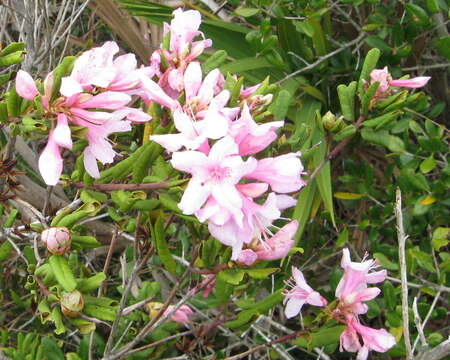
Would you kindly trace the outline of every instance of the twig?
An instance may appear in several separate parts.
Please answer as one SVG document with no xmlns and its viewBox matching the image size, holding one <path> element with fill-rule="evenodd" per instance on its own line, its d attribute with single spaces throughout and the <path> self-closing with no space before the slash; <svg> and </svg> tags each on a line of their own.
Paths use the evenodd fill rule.
<svg viewBox="0 0 450 360">
<path fill-rule="evenodd" d="M 418 284 L 410 282 L 407 283 L 409 287 L 416 288 L 420 289 L 420 288 L 424 287 L 428 287 L 433 289 L 437 291 L 447 292 L 450 293 L 450 288 L 445 286 L 441 285 L 434 284 L 427 281 L 426 280 L 424 284 Z M 387 276 L 386 279 L 396 283 L 401 283 L 401 280 L 398 279 L 393 277 Z"/>
<path fill-rule="evenodd" d="M 109 272 L 109 268 L 114 249 L 115 244 L 118 236 L 118 232 L 117 228 L 116 228 L 112 236 L 110 244 L 103 268 L 103 272 L 105 275 L 105 277 L 107 277 Z M 102 294 L 106 294 L 107 287 L 107 283 L 103 282 L 99 290 L 100 295 Z"/>
<path fill-rule="evenodd" d="M 417 335 L 416 341 L 420 338 L 421 343 L 422 347 L 427 347 L 428 345 L 424 334 L 420 316 L 418 311 L 417 302 L 418 297 L 414 297 L 413 304 L 414 321 L 418 332 L 418 337 Z M 416 342 L 415 342 L 413 347 L 412 352 L 414 352 L 416 344 Z"/>
<path fill-rule="evenodd" d="M 429 310 L 428 311 L 422 324 L 420 330 L 418 327 L 419 336 L 417 337 L 416 338 L 414 342 L 412 352 L 414 353 L 416 347 L 421 333 L 421 331 L 423 335 L 423 330 L 425 327 L 434 309 L 441 294 L 441 291 L 439 291 L 434 298 Z"/>
<path fill-rule="evenodd" d="M 168 187 L 168 183 L 164 182 L 158 182 L 154 183 L 134 184 L 96 184 L 89 186 L 82 183 L 71 183 L 70 185 L 77 188 L 100 191 L 107 191 L 124 190 L 128 191 L 145 190 L 153 190 L 164 189 Z"/>
<path fill-rule="evenodd" d="M 424 70 L 442 68 L 448 68 L 450 67 L 450 63 L 440 63 L 438 64 L 420 65 L 409 67 L 402 68 L 403 71 L 409 71 Z"/>
<path fill-rule="evenodd" d="M 305 67 L 295 71 L 282 79 L 275 83 L 275 85 L 278 85 L 289 79 L 290 79 L 302 73 L 313 69 L 325 61 L 341 52 L 347 48 L 352 46 L 356 44 L 362 40 L 366 35 L 366 33 L 362 32 L 358 37 L 337 49 L 325 55 L 320 57 L 313 63 Z"/>
<path fill-rule="evenodd" d="M 396 195 L 396 200 L 395 213 L 397 221 L 397 232 L 399 247 L 399 259 L 401 280 L 402 304 L 403 334 L 406 352 L 406 360 L 413 360 L 412 348 L 410 339 L 409 328 L 408 299 L 408 293 L 407 274 L 405 250 L 405 245 L 407 237 L 404 232 L 402 208 L 401 190 L 397 186 Z"/>
<path fill-rule="evenodd" d="M 111 348 L 114 338 L 116 332 L 121 318 L 123 314 L 123 311 L 133 284 L 136 278 L 138 273 L 142 267 L 146 264 L 149 257 L 154 252 L 154 248 L 151 248 L 142 259 L 138 264 L 137 262 L 123 292 L 119 306 L 119 309 L 117 313 L 116 318 L 113 323 L 108 339 L 107 343 L 105 347 L 105 354 L 107 354 Z"/>
<path fill-rule="evenodd" d="M 299 330 L 299 331 L 289 334 L 277 339 L 271 341 L 264 344 L 259 345 L 244 352 L 230 357 L 225 358 L 225 360 L 236 360 L 241 359 L 255 352 L 268 346 L 273 346 L 271 345 L 283 342 L 287 342 L 286 341 L 299 336 L 305 330 Z"/>
<path fill-rule="evenodd" d="M 127 355 L 129 351 L 152 331 L 163 323 L 169 318 L 188 300 L 200 290 L 208 285 L 215 278 L 212 278 L 208 281 L 204 283 L 203 282 L 190 290 L 167 314 L 164 314 L 182 283 L 186 277 L 190 272 L 188 268 L 171 292 L 156 316 L 147 324 L 144 327 L 136 336 L 132 341 L 120 349 L 117 353 L 109 355 L 105 353 L 104 360 L 113 360 L 121 357 Z"/>
<path fill-rule="evenodd" d="M 154 347 L 174 339 L 180 337 L 189 335 L 195 332 L 193 330 L 189 330 L 179 333 L 175 334 L 165 338 L 152 343 L 132 350 L 127 353 L 127 355 L 131 355 L 132 354 L 149 348 Z"/>
<path fill-rule="evenodd" d="M 450 336 L 448 339 L 440 344 L 434 348 L 427 351 L 418 355 L 415 360 L 438 360 L 446 358 L 450 353 Z"/>
<path fill-rule="evenodd" d="M 125 316 L 129 314 L 133 311 L 143 306 L 147 303 L 151 301 L 154 297 L 155 296 L 151 296 L 135 304 L 131 305 L 127 307 L 123 310 L 123 315 Z"/>
</svg>

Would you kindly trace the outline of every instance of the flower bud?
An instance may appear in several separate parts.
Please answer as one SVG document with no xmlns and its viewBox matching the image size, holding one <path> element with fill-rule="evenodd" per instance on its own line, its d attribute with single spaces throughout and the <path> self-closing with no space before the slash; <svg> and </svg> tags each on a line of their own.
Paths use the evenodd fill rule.
<svg viewBox="0 0 450 360">
<path fill-rule="evenodd" d="M 60 302 L 62 312 L 65 316 L 70 317 L 74 317 L 78 316 L 81 312 L 84 306 L 84 301 L 82 295 L 77 289 L 73 291 L 68 293 L 63 293 Z"/>
<path fill-rule="evenodd" d="M 336 117 L 332 112 L 328 111 L 322 118 L 322 122 L 325 129 L 330 130 L 335 125 L 336 121 Z"/>
<path fill-rule="evenodd" d="M 46 246 L 49 252 L 53 254 L 60 255 L 67 253 L 70 249 L 71 241 L 71 236 L 70 232 L 67 228 L 63 227 L 53 227 L 44 230 L 41 234 L 41 240 Z"/>
<path fill-rule="evenodd" d="M 149 313 L 149 318 L 152 319 L 159 313 L 159 311 L 163 305 L 162 303 L 158 302 L 147 302 L 144 307 L 145 311 Z"/>
</svg>

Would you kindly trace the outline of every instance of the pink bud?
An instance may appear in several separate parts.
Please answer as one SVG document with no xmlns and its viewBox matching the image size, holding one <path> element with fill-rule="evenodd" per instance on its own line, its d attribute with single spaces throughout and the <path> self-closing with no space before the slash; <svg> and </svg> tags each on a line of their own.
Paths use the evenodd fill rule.
<svg viewBox="0 0 450 360">
<path fill-rule="evenodd" d="M 52 227 L 44 230 L 41 234 L 41 240 L 46 246 L 49 252 L 53 254 L 60 255 L 67 253 L 70 249 L 71 241 L 71 236 L 70 232 L 67 228 L 63 227 Z"/>
<path fill-rule="evenodd" d="M 243 250 L 242 250 L 237 261 L 239 263 L 241 263 L 247 266 L 251 266 L 258 258 L 257 254 L 252 250 L 250 249 L 245 249 Z"/>
<path fill-rule="evenodd" d="M 19 70 L 16 76 L 16 90 L 19 95 L 24 98 L 30 101 L 33 101 L 36 95 L 40 94 L 39 93 L 34 81 L 30 75 L 30 74 L 22 70 Z"/>
</svg>

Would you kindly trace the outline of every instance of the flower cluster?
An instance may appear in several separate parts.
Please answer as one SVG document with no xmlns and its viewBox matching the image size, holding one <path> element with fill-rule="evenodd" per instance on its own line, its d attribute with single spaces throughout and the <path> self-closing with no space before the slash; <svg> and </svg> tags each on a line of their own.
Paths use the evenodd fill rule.
<svg viewBox="0 0 450 360">
<path fill-rule="evenodd" d="M 176 169 L 188 173 L 192 176 L 178 207 L 187 215 L 194 215 L 202 222 L 207 221 L 210 233 L 224 244 L 232 247 L 232 259 L 249 266 L 258 260 L 272 260 L 284 257 L 293 245 L 293 237 L 297 229 L 297 221 L 289 222 L 274 235 L 269 229 L 274 221 L 280 218 L 282 210 L 294 206 L 296 201 L 286 194 L 300 189 L 305 184 L 301 177 L 304 171 L 297 152 L 271 158 L 257 159 L 253 155 L 266 149 L 277 137 L 275 130 L 283 126 L 283 121 L 256 123 L 254 113 L 260 113 L 271 101 L 273 95 L 261 93 L 262 84 L 240 90 L 239 98 L 234 107 L 230 105 L 231 91 L 224 87 L 224 77 L 217 68 L 204 76 L 200 64 L 195 59 L 203 49 L 211 44 L 210 40 L 193 41 L 195 36 L 201 34 L 198 30 L 200 23 L 199 13 L 192 11 L 182 12 L 177 10 L 170 25 L 165 25 L 166 36 L 170 38 L 170 50 L 160 50 L 152 60 L 152 71 L 159 78 L 158 85 L 174 99 L 183 98 L 171 111 L 177 133 L 151 136 L 153 140 L 172 153 L 171 164 Z"/>
<path fill-rule="evenodd" d="M 51 121 L 52 125 L 46 146 L 39 158 L 39 170 L 45 182 L 49 185 L 56 185 L 63 170 L 63 160 L 61 154 L 61 148 L 72 149 L 72 134 L 70 126 L 77 126 L 85 128 L 85 137 L 88 143 L 84 150 L 84 163 L 86 170 L 92 177 L 96 178 L 100 177 L 97 160 L 104 164 L 112 163 L 116 154 L 108 138 L 111 133 L 124 132 L 131 130 L 131 122 L 138 123 L 149 121 L 151 117 L 141 110 L 129 107 L 132 100 L 131 95 L 142 89 L 143 70 L 137 68 L 137 62 L 134 54 L 126 54 L 113 58 L 119 49 L 115 42 L 106 42 L 103 46 L 95 48 L 85 52 L 75 60 L 71 74 L 61 79 L 61 84 L 57 96 L 52 96 L 54 84 L 54 72 L 49 73 L 43 83 L 43 93 L 40 93 L 34 81 L 29 74 L 21 70 L 17 73 L 16 82 L 16 90 L 19 95 L 27 100 L 40 102 L 44 110 L 43 117 Z"/>
<path fill-rule="evenodd" d="M 337 304 L 331 311 L 331 316 L 339 322 L 344 323 L 346 327 L 340 338 L 340 351 L 358 352 L 357 360 L 363 360 L 367 359 L 369 351 L 385 352 L 395 345 L 395 337 L 383 329 L 374 329 L 361 324 L 359 316 L 368 312 L 368 307 L 364 302 L 374 299 L 380 293 L 380 289 L 376 287 L 368 287 L 368 284 L 380 283 L 384 281 L 387 275 L 386 269 L 372 272 L 378 266 L 375 260 L 365 258 L 360 262 L 351 262 L 349 249 L 344 249 L 341 265 L 345 272 L 336 289 Z M 305 303 L 317 306 L 326 306 L 327 302 L 315 291 L 307 284 L 300 270 L 293 267 L 293 280 L 287 282 L 291 289 L 284 292 L 286 305 L 285 314 L 289 318 L 298 314 Z"/>
</svg>

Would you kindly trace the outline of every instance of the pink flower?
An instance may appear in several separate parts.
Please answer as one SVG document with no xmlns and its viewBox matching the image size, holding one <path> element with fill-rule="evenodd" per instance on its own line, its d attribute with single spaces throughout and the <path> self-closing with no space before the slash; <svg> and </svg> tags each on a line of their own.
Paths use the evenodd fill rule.
<svg viewBox="0 0 450 360">
<path fill-rule="evenodd" d="M 44 230 L 41 234 L 41 240 L 46 246 L 49 252 L 53 254 L 61 255 L 66 253 L 70 250 L 71 240 L 71 236 L 70 232 L 67 228 L 63 227 L 52 227 Z"/>
<path fill-rule="evenodd" d="M 295 219 L 287 224 L 277 231 L 277 233 L 265 241 L 262 241 L 255 249 L 258 260 L 275 260 L 283 258 L 287 255 L 294 244 L 293 238 L 298 228 L 298 223 Z"/>
<path fill-rule="evenodd" d="M 282 121 L 278 121 L 270 122 L 258 125 L 253 119 L 247 104 L 244 104 L 240 118 L 232 122 L 230 126 L 229 133 L 239 147 L 239 154 L 242 156 L 256 153 L 264 149 L 275 140 L 277 136 L 274 130 L 283 126 L 284 122 Z"/>
<path fill-rule="evenodd" d="M 190 322 L 190 321 L 189 317 L 193 315 L 194 313 L 192 309 L 187 305 L 183 304 L 185 305 L 181 305 L 171 316 L 170 319 L 175 322 L 182 323 L 186 323 Z M 165 311 L 163 314 L 164 316 L 170 313 L 174 307 L 173 305 L 170 305 Z"/>
<path fill-rule="evenodd" d="M 340 337 L 340 351 L 358 352 L 357 360 L 366 360 L 369 352 L 371 350 L 383 353 L 387 351 L 395 345 L 396 343 L 395 337 L 389 333 L 384 329 L 374 329 L 360 324 L 356 317 L 349 317 L 347 320 L 347 327 Z M 363 344 L 359 341 L 361 337 Z"/>
<path fill-rule="evenodd" d="M 141 83 L 141 70 L 136 69 L 137 62 L 134 54 L 126 54 L 113 59 L 115 54 L 120 50 L 115 42 L 107 42 L 103 46 L 94 48 L 85 52 L 75 61 L 71 75 L 62 79 L 61 86 L 59 90 L 62 96 L 52 101 L 53 74 L 49 73 L 44 81 L 44 94 L 41 98 L 42 104 L 48 114 L 54 116 L 56 123 L 49 135 L 48 143 L 39 159 L 39 168 L 45 182 L 49 185 L 56 185 L 63 169 L 63 163 L 60 151 L 60 146 L 71 150 L 72 144 L 70 125 L 83 126 L 87 128 L 86 136 L 89 144 L 84 151 L 84 162 L 87 172 L 96 179 L 100 176 L 96 161 L 100 160 L 103 164 L 113 162 L 115 153 L 110 142 L 107 138 L 111 133 L 128 131 L 131 129 L 130 122 L 142 123 L 151 120 L 151 116 L 138 109 L 131 108 L 127 106 L 132 100 L 130 94 L 140 91 Z M 17 80 L 18 94 L 32 101 L 38 93 L 34 82 L 26 72 L 19 71 Z M 177 106 L 177 102 L 168 97 L 155 83 L 153 100 L 158 100 L 164 105 Z M 147 79 L 146 84 L 152 80 Z"/>
<path fill-rule="evenodd" d="M 390 92 L 390 87 L 398 87 L 415 88 L 419 88 L 425 86 L 431 78 L 425 76 L 408 79 L 393 80 L 389 72 L 387 66 L 382 69 L 373 69 L 370 75 L 371 79 L 371 83 L 378 82 L 380 83 L 376 95 L 379 97 L 389 96 Z"/>
<path fill-rule="evenodd" d="M 40 173 L 43 178 L 45 183 L 52 186 L 56 185 L 58 182 L 63 169 L 63 161 L 61 156 L 60 149 L 53 136 L 54 132 L 50 132 L 47 144 L 40 156 L 38 161 L 38 165 Z"/>
<path fill-rule="evenodd" d="M 371 81 L 372 83 L 377 82 L 380 84 L 377 91 L 381 93 L 384 93 L 389 90 L 389 83 L 391 79 L 391 77 L 386 66 L 382 69 L 373 69 L 370 75 Z"/>
<path fill-rule="evenodd" d="M 254 170 L 256 166 L 256 159 L 250 158 L 245 162 L 238 154 L 238 147 L 230 137 L 226 136 L 214 144 L 210 151 L 208 156 L 201 152 L 197 151 L 191 151 L 177 152 L 173 153 L 171 162 L 173 167 L 181 171 L 190 173 L 192 177 L 186 189 L 178 206 L 187 215 L 192 214 L 199 210 L 211 195 L 218 204 L 233 214 L 240 224 L 242 224 L 242 199 L 236 187 L 236 185 L 244 175 Z"/>
<path fill-rule="evenodd" d="M 272 190 L 281 193 L 286 193 L 296 191 L 303 187 L 306 183 L 301 177 L 304 173 L 304 169 L 299 157 L 299 153 L 290 153 L 273 158 L 266 158 L 258 161 L 256 169 L 244 177 L 254 179 L 270 184 Z"/>
<path fill-rule="evenodd" d="M 116 69 L 113 59 L 114 55 L 120 50 L 118 46 L 113 40 L 105 43 L 100 47 L 96 47 L 90 50 L 84 52 L 81 56 L 76 59 L 70 76 L 62 78 L 60 91 L 62 95 L 68 97 L 80 93 L 84 90 L 90 90 L 94 86 L 107 89 L 117 77 L 119 71 L 130 70 L 127 66 L 120 66 Z M 124 76 L 125 72 L 119 76 Z"/>
<path fill-rule="evenodd" d="M 217 69 L 210 72 L 202 82 L 202 74 L 199 62 L 193 62 L 189 64 L 184 76 L 183 80 L 186 98 L 184 106 L 177 109 L 173 112 L 174 124 L 179 133 L 175 134 L 157 135 L 150 136 L 152 140 L 158 143 L 169 151 L 176 151 L 183 147 L 192 150 L 198 149 L 209 139 L 219 139 L 223 137 L 227 134 L 229 123 L 224 107 L 230 96 L 229 92 L 225 90 L 214 96 L 220 73 Z"/>
<path fill-rule="evenodd" d="M 208 229 L 215 238 L 227 246 L 231 246 L 233 250 L 231 259 L 238 261 L 244 244 L 249 244 L 258 259 L 274 260 L 284 257 L 289 251 L 293 244 L 292 237 L 295 233 L 296 227 L 296 223 L 292 223 L 284 229 L 280 229 L 281 232 L 279 236 L 273 234 L 269 229 L 274 221 L 279 218 L 283 209 L 295 205 L 296 201 L 290 197 L 277 195 L 274 193 L 269 194 L 264 204 L 261 205 L 256 203 L 241 193 L 242 205 L 242 211 L 244 215 L 242 223 L 238 223 L 235 217 L 225 209 L 209 201 L 205 206 L 203 215 L 204 217 L 199 219 L 202 221 L 209 219 Z M 248 252 L 245 254 L 242 262 L 250 262 L 252 254 Z M 240 185 L 238 188 L 243 189 Z"/>
<path fill-rule="evenodd" d="M 22 70 L 18 70 L 16 77 L 16 88 L 17 94 L 26 99 L 32 102 L 39 93 L 34 81 L 30 75 L 30 74 Z"/>
<path fill-rule="evenodd" d="M 327 305 L 327 301 L 316 291 L 313 290 L 306 282 L 302 273 L 299 269 L 292 267 L 292 278 L 285 283 L 292 289 L 286 291 L 282 294 L 286 297 L 283 302 L 286 306 L 285 310 L 285 314 L 287 318 L 291 318 L 299 314 L 302 308 L 305 303 L 316 306 L 323 307 Z"/>
<path fill-rule="evenodd" d="M 367 305 L 361 303 L 370 300 L 376 297 L 381 291 L 377 288 L 368 288 L 367 284 L 379 283 L 385 280 L 387 274 L 386 270 L 371 272 L 370 271 L 378 267 L 376 260 L 371 259 L 360 262 L 352 262 L 350 258 L 350 254 L 348 249 L 344 249 L 341 262 L 341 266 L 344 270 L 344 274 L 339 283 L 336 289 L 336 297 L 338 297 L 343 306 L 351 308 L 354 313 L 359 314 L 367 312 Z"/>
</svg>

